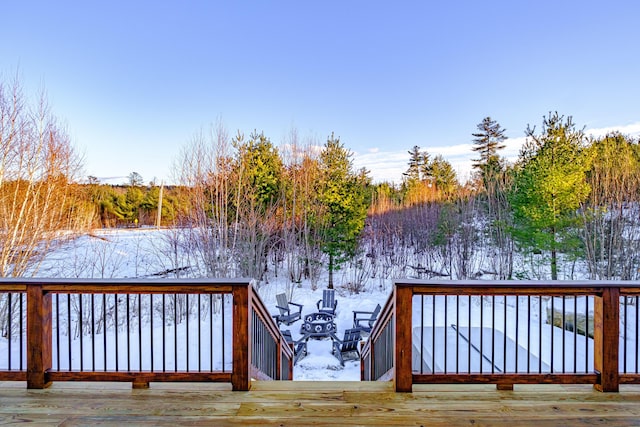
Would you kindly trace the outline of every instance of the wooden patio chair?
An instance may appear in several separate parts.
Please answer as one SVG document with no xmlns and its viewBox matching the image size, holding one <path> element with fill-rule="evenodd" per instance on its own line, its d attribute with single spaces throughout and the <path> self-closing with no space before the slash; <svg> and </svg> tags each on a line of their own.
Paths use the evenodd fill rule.
<svg viewBox="0 0 640 427">
<path fill-rule="evenodd" d="M 360 358 L 360 355 L 358 347 L 361 339 L 361 331 L 357 329 L 345 329 L 343 340 L 337 339 L 333 341 L 333 354 L 340 362 L 343 367 L 345 360 L 356 360 Z"/>
<path fill-rule="evenodd" d="M 286 296 L 284 293 L 276 294 L 277 305 L 276 306 L 279 310 L 279 314 L 273 316 L 278 326 L 282 323 L 288 326 L 300 319 L 301 319 L 301 313 L 303 305 L 295 303 L 288 301 Z"/>
<path fill-rule="evenodd" d="M 291 330 L 283 330 L 282 333 L 287 343 L 293 345 L 294 355 L 294 365 L 297 364 L 300 359 L 304 358 L 307 354 L 307 345 L 306 341 L 302 340 L 295 342 L 292 337 Z"/>
<path fill-rule="evenodd" d="M 381 310 L 380 304 L 377 304 L 376 308 L 372 312 L 368 311 L 354 311 L 354 319 L 353 328 L 361 331 L 362 332 L 370 333 L 377 318 Z"/>
<path fill-rule="evenodd" d="M 317 307 L 319 312 L 325 313 L 329 313 L 335 316 L 335 311 L 338 303 L 335 297 L 335 290 L 331 289 L 324 289 L 323 292 L 323 298 L 317 302 Z"/>
</svg>

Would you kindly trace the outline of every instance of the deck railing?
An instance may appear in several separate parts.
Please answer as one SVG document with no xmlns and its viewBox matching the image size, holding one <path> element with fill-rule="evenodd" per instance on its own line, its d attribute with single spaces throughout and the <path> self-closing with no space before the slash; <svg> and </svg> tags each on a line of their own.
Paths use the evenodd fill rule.
<svg viewBox="0 0 640 427">
<path fill-rule="evenodd" d="M 27 380 L 27 388 L 44 388 L 54 381 L 131 381 L 136 388 L 144 388 L 154 381 L 202 381 L 231 382 L 233 390 L 249 390 L 251 379 L 292 379 L 293 353 L 253 287 L 245 280 L 82 280 L 38 279 L 26 280 L 4 279 L 0 281 L 0 354 L 6 346 L 6 359 L 0 358 L 0 380 Z"/>
<path fill-rule="evenodd" d="M 395 380 L 396 391 L 411 391 L 413 384 L 436 383 L 496 383 L 499 389 L 512 389 L 514 384 L 551 383 L 592 383 L 599 391 L 617 391 L 620 383 L 640 383 L 639 356 L 639 317 L 637 313 L 640 291 L 640 282 L 609 282 L 595 281 L 575 282 L 407 281 L 396 281 L 394 290 L 362 351 L 362 380 Z"/>
</svg>

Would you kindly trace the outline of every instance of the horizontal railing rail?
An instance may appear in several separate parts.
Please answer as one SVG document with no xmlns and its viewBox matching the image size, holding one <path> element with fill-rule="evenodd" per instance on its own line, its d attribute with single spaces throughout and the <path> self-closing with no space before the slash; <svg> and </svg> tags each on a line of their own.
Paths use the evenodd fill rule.
<svg viewBox="0 0 640 427">
<path fill-rule="evenodd" d="M 131 381 L 134 387 L 144 388 L 154 381 L 203 381 L 230 382 L 234 390 L 249 390 L 251 379 L 291 379 L 293 353 L 257 294 L 247 280 L 174 279 L 164 280 L 4 279 L 0 281 L 0 353 L 7 346 L 6 361 L 0 355 L 0 380 L 27 380 L 27 388 L 43 388 L 55 381 Z M 267 330 L 273 346 L 249 345 L 259 336 L 263 339 Z M 254 362 L 266 359 L 271 362 L 267 365 Z"/>
<path fill-rule="evenodd" d="M 603 391 L 617 391 L 620 383 L 640 383 L 637 311 L 640 293 L 640 283 L 591 281 L 577 282 L 561 282 L 422 281 L 395 281 L 393 294 L 383 309 L 388 315 L 377 322 L 363 351 L 362 378 L 374 380 L 394 379 L 397 391 L 410 391 L 415 383 L 496 383 L 500 389 L 511 389 L 515 383 L 588 383 Z M 393 330 L 393 340 L 389 340 L 384 331 Z"/>
</svg>

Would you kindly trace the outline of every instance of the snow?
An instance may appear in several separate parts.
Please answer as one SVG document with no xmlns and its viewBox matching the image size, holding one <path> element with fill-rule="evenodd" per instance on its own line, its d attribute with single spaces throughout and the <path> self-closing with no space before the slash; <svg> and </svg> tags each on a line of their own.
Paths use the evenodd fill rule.
<svg viewBox="0 0 640 427">
<path fill-rule="evenodd" d="M 151 229 L 131 229 L 127 230 L 99 230 L 70 241 L 48 256 L 37 275 L 45 277 L 126 278 L 166 278 L 166 272 L 176 267 L 170 263 L 162 249 L 162 239 L 166 238 L 167 231 Z M 99 369 L 112 369 L 116 362 L 115 347 L 126 348 L 129 339 L 132 344 L 129 360 L 117 355 L 121 368 L 132 361 L 141 360 L 137 366 L 134 362 L 131 368 L 149 369 L 148 356 L 149 348 L 143 343 L 150 342 L 150 334 L 166 337 L 165 342 L 154 343 L 154 354 L 163 354 L 154 358 L 153 368 L 181 369 L 208 368 L 211 360 L 215 368 L 230 367 L 230 346 L 225 347 L 225 353 L 212 354 L 200 346 L 198 337 L 209 337 L 210 329 L 218 330 L 221 319 L 219 314 L 216 318 L 202 319 L 196 328 L 197 321 L 192 321 L 188 330 L 186 324 L 159 326 L 160 320 L 154 320 L 154 327 L 140 328 L 142 335 L 138 335 L 137 325 L 128 339 L 123 332 L 117 337 L 108 329 L 106 338 L 101 330 L 94 334 L 98 343 L 106 342 L 111 352 L 106 361 L 93 349 L 94 343 L 82 337 L 82 358 L 79 350 L 80 342 L 74 334 L 68 334 L 59 347 L 54 343 L 54 367 L 59 357 L 62 369 L 68 368 L 70 356 L 72 368 L 77 369 L 81 360 L 88 360 Z M 526 299 L 516 300 L 496 298 L 495 308 L 497 323 L 495 327 L 499 334 L 506 334 L 509 348 L 518 348 L 524 352 L 529 348 L 531 360 L 541 358 L 544 366 L 563 364 L 562 352 L 542 349 L 536 346 L 540 339 L 544 342 L 570 343 L 565 353 L 576 351 L 579 360 L 585 360 L 585 353 L 592 353 L 592 340 L 547 324 L 545 307 L 551 309 L 550 298 L 542 308 L 543 319 L 539 319 L 539 306 L 524 306 Z M 470 309 L 466 298 L 460 298 L 459 307 L 438 296 L 435 301 L 414 299 L 414 336 L 431 336 L 434 325 L 437 337 L 449 336 L 454 338 L 457 332 L 450 327 L 455 323 L 460 331 L 469 334 L 474 345 L 478 345 L 478 329 L 492 326 L 490 316 L 480 314 L 479 306 L 488 302 L 474 299 Z M 332 353 L 332 340 L 310 340 L 307 344 L 307 355 L 294 366 L 294 380 L 358 381 L 360 377 L 360 361 L 346 361 L 343 367 Z M 365 292 L 352 294 L 345 288 L 336 285 L 337 310 L 335 320 L 338 338 L 342 339 L 343 331 L 353 326 L 353 311 L 373 311 L 377 304 L 384 306 L 392 288 L 391 280 L 376 278 L 374 285 L 368 285 Z M 266 307 L 276 315 L 276 294 L 285 292 L 292 302 L 303 304 L 303 316 L 317 311 L 316 302 L 322 299 L 322 287 L 307 281 L 294 285 L 284 277 L 269 277 L 268 282 L 258 285 L 258 292 Z M 12 366 L 26 358 L 25 351 L 16 343 L 0 337 L 0 370 L 7 366 L 10 347 Z M 633 328 L 625 339 L 631 355 L 637 353 L 635 324 L 637 328 L 635 307 L 629 306 L 628 323 Z M 593 311 L 593 300 L 578 299 L 575 308 L 572 300 L 565 303 L 566 313 Z M 188 366 L 175 366 L 174 351 L 188 343 L 189 352 Z M 294 340 L 301 339 L 300 328 L 301 320 L 284 329 L 289 329 Z M 230 321 L 226 321 L 224 337 L 214 337 L 218 341 L 231 341 Z M 531 335 L 524 338 L 521 331 L 526 330 L 529 317 L 538 328 L 531 328 Z M 336 282 L 341 283 L 350 277 L 350 272 L 337 272 Z M 554 298 L 553 305 L 556 310 L 562 306 L 562 299 Z M 149 323 L 149 313 L 141 312 L 143 323 Z M 627 362 L 627 369 L 635 370 L 635 363 Z M 444 361 L 442 350 L 434 356 Z M 420 367 L 420 361 L 414 358 L 414 367 Z M 63 300 L 60 304 L 63 313 L 66 304 Z M 232 310 L 228 308 L 225 316 L 230 317 Z M 317 282 L 326 284 L 326 276 Z M 154 299 L 154 313 L 159 309 Z M 585 361 L 580 364 L 577 368 L 584 369 Z M 70 335 L 74 335 L 71 345 L 68 340 Z M 515 318 L 517 304 L 520 315 Z M 502 319 L 507 317 L 509 321 L 502 324 Z M 462 346 L 457 349 L 467 354 Z M 501 359 L 497 359 L 496 364 L 501 366 Z"/>
<path fill-rule="evenodd" d="M 332 343 L 331 339 L 319 340 L 310 339 L 307 343 L 307 356 L 300 360 L 294 367 L 294 380 L 360 381 L 360 361 L 345 361 L 344 368 L 332 353 Z M 375 290 L 371 292 L 351 295 L 337 288 L 336 295 L 338 302 L 334 320 L 338 331 L 337 335 L 339 339 L 343 339 L 343 331 L 353 327 L 353 311 L 373 311 L 377 304 L 384 305 L 388 297 L 388 293 L 380 290 Z M 317 302 L 322 300 L 322 287 L 312 291 L 310 286 L 302 284 L 292 288 L 292 296 L 289 300 L 303 305 L 302 316 L 303 320 L 305 315 L 317 312 Z M 275 294 L 289 291 L 289 286 L 278 282 L 260 287 L 259 292 L 263 301 L 268 308 L 273 308 L 273 314 L 277 314 L 275 307 L 276 303 Z M 282 325 L 282 329 L 289 329 L 294 340 L 299 340 L 303 335 L 299 332 L 303 321 L 299 321 L 288 327 Z"/>
<path fill-rule="evenodd" d="M 118 229 L 98 230 L 69 241 L 46 258 L 38 273 L 38 277 L 129 278 L 161 278 L 164 272 L 173 267 L 162 257 L 161 241 L 166 235 L 164 230 L 148 229 Z M 176 346 L 184 346 L 193 332 L 185 329 L 187 323 L 180 323 L 176 332 L 171 324 L 165 327 L 141 328 L 142 336 L 138 335 L 137 325 L 132 325 L 130 336 L 121 331 L 116 337 L 111 327 L 106 336 L 101 332 L 95 333 L 93 341 L 84 335 L 82 339 L 82 357 L 80 351 L 80 340 L 74 332 L 68 333 L 61 325 L 62 339 L 59 350 L 57 343 L 53 343 L 53 364 L 57 367 L 59 361 L 61 369 L 69 369 L 69 360 L 73 369 L 79 369 L 81 363 L 87 368 L 105 369 L 105 360 L 101 351 L 94 351 L 94 345 L 100 348 L 106 342 L 107 352 L 106 369 L 114 369 L 116 363 L 122 368 L 129 365 L 133 369 L 151 369 L 148 356 L 150 335 L 165 336 L 165 343 L 154 342 L 154 354 L 163 355 L 154 357 L 153 369 L 185 369 L 187 366 L 175 366 L 174 351 Z M 309 340 L 307 347 L 308 354 L 294 366 L 294 380 L 325 380 L 360 381 L 360 361 L 345 361 L 344 367 L 332 353 L 332 340 Z M 295 286 L 282 278 L 271 278 L 270 283 L 260 285 L 258 289 L 260 297 L 273 314 L 277 313 L 275 295 L 284 292 L 292 296 L 291 301 L 303 304 L 303 315 L 317 311 L 316 302 L 322 299 L 322 288 L 314 289 L 308 281 Z M 342 289 L 336 289 L 338 302 L 335 320 L 340 340 L 344 330 L 352 327 L 354 310 L 373 310 L 377 304 L 384 305 L 389 292 L 377 290 L 352 296 Z M 26 353 L 15 340 L 10 344 L 7 339 L 0 337 L 0 370 L 7 367 L 10 346 L 12 364 L 14 368 L 26 360 Z M 205 345 L 198 349 L 198 341 L 196 337 L 189 339 L 189 369 L 198 369 L 198 358 L 203 361 L 203 369 L 208 369 L 208 361 L 212 356 Z M 230 317 L 232 310 L 227 308 L 225 340 L 231 342 Z M 297 341 L 300 337 L 301 320 L 290 327 L 293 338 Z M 230 369 L 231 357 L 229 344 L 225 350 L 224 364 L 226 369 Z M 209 337 L 208 320 L 201 322 L 201 337 Z M 214 367 L 218 370 L 222 365 L 222 355 L 213 353 Z M 60 313 L 66 313 L 66 303 L 63 297 L 60 303 Z M 101 296 L 96 296 L 96 307 L 101 307 Z M 116 358 L 116 340 L 120 351 Z M 143 317 L 148 323 L 148 313 L 143 313 Z M 196 321 L 192 321 L 190 329 L 195 328 Z M 157 296 L 154 305 L 158 303 Z"/>
</svg>

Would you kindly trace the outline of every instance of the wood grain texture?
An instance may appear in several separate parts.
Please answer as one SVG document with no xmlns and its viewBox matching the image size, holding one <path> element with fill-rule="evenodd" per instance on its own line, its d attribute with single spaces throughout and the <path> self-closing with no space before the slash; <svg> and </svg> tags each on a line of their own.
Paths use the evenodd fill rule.
<svg viewBox="0 0 640 427">
<path fill-rule="evenodd" d="M 595 388 L 600 391 L 607 392 L 613 392 L 618 391 L 619 383 L 618 358 L 619 344 L 618 345 L 620 317 L 619 304 L 620 294 L 618 289 L 614 288 L 605 289 L 605 291 L 601 297 L 596 297 L 594 301 L 594 369 L 600 373 L 600 382 L 595 384 Z"/>
<path fill-rule="evenodd" d="M 249 316 L 251 312 L 248 286 L 241 288 L 235 288 L 233 292 L 233 324 L 232 328 L 233 338 L 233 370 L 231 380 L 234 390 L 249 390 L 250 386 L 250 366 L 251 354 L 250 325 Z"/>
<path fill-rule="evenodd" d="M 411 364 L 412 356 L 412 300 L 413 294 L 411 288 L 397 288 L 395 291 L 395 305 L 394 309 L 395 317 L 395 346 L 394 362 L 395 372 L 394 376 L 395 384 L 395 391 L 400 392 L 412 392 L 412 368 Z"/>
<path fill-rule="evenodd" d="M 52 302 L 50 294 L 44 294 L 41 285 L 37 284 L 29 284 L 27 290 L 27 388 L 40 389 L 50 386 L 50 382 L 46 378 L 46 371 L 51 368 L 52 354 L 51 346 L 52 334 L 51 316 L 52 310 Z"/>
<path fill-rule="evenodd" d="M 26 423 L 45 426 L 112 425 L 144 425 L 289 426 L 363 425 L 372 426 L 427 426 L 488 425 L 583 426 L 592 425 L 627 426 L 640 424 L 640 385 L 621 386 L 619 393 L 599 393 L 588 385 L 516 385 L 514 391 L 496 391 L 493 385 L 414 385 L 412 393 L 393 393 L 393 382 L 254 382 L 249 392 L 233 392 L 229 384 L 184 383 L 178 384 L 152 383 L 149 390 L 134 390 L 122 383 L 54 383 L 52 387 L 44 390 L 28 390 L 20 383 L 0 383 L 0 425 Z"/>
</svg>

